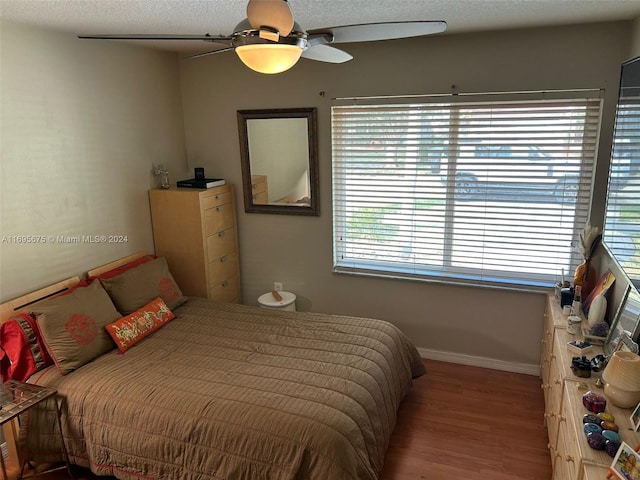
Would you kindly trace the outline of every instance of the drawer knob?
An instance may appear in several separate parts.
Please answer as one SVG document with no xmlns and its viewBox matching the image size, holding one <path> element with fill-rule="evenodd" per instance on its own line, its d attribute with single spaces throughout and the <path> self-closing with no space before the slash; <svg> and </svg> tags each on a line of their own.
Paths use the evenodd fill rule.
<svg viewBox="0 0 640 480">
<path fill-rule="evenodd" d="M 221 282 L 221 285 L 223 288 L 228 286 L 229 284 L 228 280 L 223 280 L 225 281 Z"/>
<path fill-rule="evenodd" d="M 224 210 L 224 206 L 219 206 L 217 207 L 216 208 L 217 211 L 222 211 Z"/>
<path fill-rule="evenodd" d="M 221 198 L 219 194 L 216 194 L 214 198 L 217 200 L 219 200 Z"/>
<path fill-rule="evenodd" d="M 227 261 L 227 257 L 225 256 L 224 256 L 220 258 L 220 262 L 223 263 L 225 263 Z"/>
<path fill-rule="evenodd" d="M 222 238 L 223 237 L 225 236 L 225 231 L 222 231 L 218 233 L 218 237 Z"/>
</svg>

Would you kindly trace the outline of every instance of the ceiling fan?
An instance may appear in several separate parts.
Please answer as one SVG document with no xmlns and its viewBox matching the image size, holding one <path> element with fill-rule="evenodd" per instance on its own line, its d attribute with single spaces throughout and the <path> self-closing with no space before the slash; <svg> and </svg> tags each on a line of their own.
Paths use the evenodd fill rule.
<svg viewBox="0 0 640 480">
<path fill-rule="evenodd" d="M 234 50 L 245 65 L 258 72 L 271 74 L 285 71 L 292 67 L 301 56 L 313 60 L 332 63 L 342 63 L 352 59 L 352 55 L 329 44 L 376 41 L 420 36 L 443 32 L 446 28 L 446 21 L 413 21 L 358 24 L 316 29 L 305 31 L 294 19 L 287 0 L 249 0 L 247 8 L 247 18 L 238 24 L 231 35 L 165 35 L 143 34 L 109 34 L 77 35 L 82 39 L 143 40 L 193 40 L 209 42 L 223 45 L 217 49 L 188 57 L 192 58 Z"/>
</svg>

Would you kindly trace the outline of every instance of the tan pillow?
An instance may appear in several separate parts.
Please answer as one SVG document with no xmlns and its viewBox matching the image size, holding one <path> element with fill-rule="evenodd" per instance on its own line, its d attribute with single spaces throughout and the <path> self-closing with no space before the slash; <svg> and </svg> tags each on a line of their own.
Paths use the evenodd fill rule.
<svg viewBox="0 0 640 480">
<path fill-rule="evenodd" d="M 145 263 L 112 278 L 100 280 L 105 289 L 122 315 L 128 315 L 143 307 L 159 296 L 171 310 L 183 304 L 186 300 L 170 272 L 165 258 L 161 257 Z"/>
<path fill-rule="evenodd" d="M 37 322 L 47 349 L 61 373 L 66 374 L 78 368 L 104 353 L 114 349 L 114 344 L 104 327 L 121 317 L 108 295 L 99 282 L 94 281 L 89 286 L 75 289 L 71 293 L 54 297 L 37 303 L 31 306 L 31 311 L 37 318 Z"/>
</svg>

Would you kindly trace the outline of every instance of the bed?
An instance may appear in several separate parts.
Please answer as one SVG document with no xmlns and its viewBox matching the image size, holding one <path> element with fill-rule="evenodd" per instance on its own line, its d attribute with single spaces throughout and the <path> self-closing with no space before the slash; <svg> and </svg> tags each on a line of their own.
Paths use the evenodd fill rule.
<svg viewBox="0 0 640 480">
<path fill-rule="evenodd" d="M 378 479 L 399 405 L 412 386 L 412 380 L 424 373 L 424 366 L 414 346 L 394 325 L 380 320 L 299 312 L 270 310 L 179 295 L 179 302 L 166 301 L 173 318 L 123 350 L 112 343 L 109 350 L 68 371 L 61 361 L 32 373 L 27 381 L 56 388 L 63 413 L 63 435 L 71 463 L 91 468 L 97 475 L 112 475 L 119 479 Z M 21 419 L 21 445 L 29 457 L 49 462 L 60 459 L 61 446 L 49 406 Z M 95 278 L 136 262 L 136 255 L 89 272 L 89 278 Z M 124 305 L 102 279 L 81 287 L 106 290 L 120 314 Z M 3 309 L 3 318 L 18 311 L 43 309 L 45 319 L 53 318 L 37 303 L 29 307 Z M 130 276 L 158 258 L 118 273 L 113 279 Z"/>
</svg>

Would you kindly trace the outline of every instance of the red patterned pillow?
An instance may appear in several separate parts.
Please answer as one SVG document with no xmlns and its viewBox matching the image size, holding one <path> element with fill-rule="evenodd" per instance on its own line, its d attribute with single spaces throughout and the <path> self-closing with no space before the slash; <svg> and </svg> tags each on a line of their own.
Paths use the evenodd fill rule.
<svg viewBox="0 0 640 480">
<path fill-rule="evenodd" d="M 32 374 L 53 363 L 51 358 L 43 343 L 40 331 L 34 317 L 27 313 L 20 313 L 0 325 L 0 371 L 3 381 L 14 379 L 20 381 L 26 381 Z"/>
<path fill-rule="evenodd" d="M 158 297 L 137 311 L 105 326 L 107 331 L 113 339 L 121 352 L 125 352 L 126 350 L 164 325 L 175 318 L 175 316 L 160 297 Z"/>
</svg>

